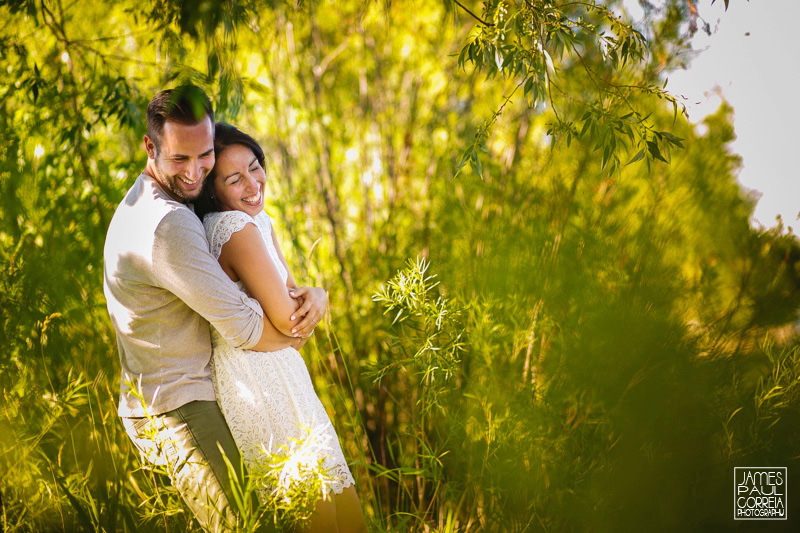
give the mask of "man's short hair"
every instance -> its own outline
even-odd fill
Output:
[[[148,135],[158,150],[161,140],[165,122],[170,121],[186,125],[194,125],[200,123],[207,115],[214,125],[214,115],[211,102],[203,90],[195,85],[188,84],[158,92],[150,102],[147,109],[147,119]]]

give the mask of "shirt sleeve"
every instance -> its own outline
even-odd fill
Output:
[[[256,300],[246,295],[225,273],[210,253],[203,226],[199,219],[189,209],[178,209],[165,216],[156,230],[153,247],[153,273],[155,282],[171,292],[215,327],[218,332],[233,346],[245,349],[251,348],[259,341],[263,331],[263,310]]]

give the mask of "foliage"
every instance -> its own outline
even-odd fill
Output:
[[[617,4],[556,2],[414,3],[207,1],[200,10],[178,1],[97,3],[21,0],[2,5],[0,108],[0,310],[2,416],[0,420],[0,515],[3,530],[182,531],[198,529],[162,472],[144,468],[116,416],[118,368],[116,348],[102,293],[102,248],[110,216],[143,165],[144,108],[155,90],[189,80],[204,86],[214,98],[217,115],[254,133],[269,155],[269,211],[297,280],[329,289],[330,317],[304,352],[316,387],[337,428],[373,531],[514,531],[639,529],[656,515],[662,530],[730,528],[728,477],[732,466],[773,463],[797,473],[798,354],[795,325],[800,304],[800,244],[785,228],[751,229],[752,204],[734,180],[741,161],[727,146],[733,138],[732,110],[724,106],[698,126],[682,120],[664,87],[666,73],[686,60],[695,3],[669,0],[648,8],[648,20],[632,27]],[[277,516],[251,508],[247,528]],[[253,478],[242,494],[258,489]]]
[[[431,295],[438,282],[432,281],[435,276],[425,276],[430,265],[422,257],[413,262],[409,260],[407,268],[400,271],[373,295],[373,300],[384,305],[387,313],[395,314],[392,324],[400,323],[400,335],[391,337],[394,349],[385,354],[386,359],[378,362],[377,380],[381,380],[388,374],[400,368],[416,367],[420,376],[420,390],[426,399],[425,405],[436,405],[438,395],[452,377],[459,362],[459,353],[462,348],[456,317],[444,297],[440,296],[434,299]],[[406,347],[415,349],[413,355],[405,351]]]
[[[305,434],[302,438],[292,439],[289,446],[282,446],[279,450],[265,451],[265,457],[259,468],[252,471],[250,481],[264,496],[264,513],[269,517],[274,517],[274,522],[285,527],[292,527],[306,521],[312,516],[317,501],[321,499],[330,499],[334,496],[326,491],[326,486],[332,479],[329,473],[325,471],[323,464],[326,452],[330,449],[330,443],[326,441],[327,435],[312,428],[304,428]],[[270,486],[269,492],[263,489]]]
[[[515,80],[516,86],[505,100],[510,100],[519,88],[523,86],[524,99],[529,107],[549,105],[555,119],[547,130],[554,140],[565,136],[568,146],[574,137],[589,138],[602,153],[602,168],[612,173],[622,167],[618,148],[629,143],[640,148],[628,164],[641,160],[667,162],[671,146],[681,147],[681,139],[665,131],[655,131],[645,104],[635,108],[633,94],[642,93],[670,102],[676,115],[679,107],[685,115],[684,105],[638,66],[646,62],[647,42],[643,34],[605,5],[594,2],[558,2],[553,0],[514,2],[497,0],[484,3],[483,17],[472,15],[478,22],[478,31],[459,54],[458,65],[463,69],[470,62],[477,71],[485,71],[488,77],[499,75]],[[485,151],[485,139],[506,103],[476,132],[474,142],[463,154],[458,171],[468,162],[478,174],[482,174],[478,150]],[[584,76],[592,83],[591,89],[578,92],[564,91],[560,76],[580,64]],[[574,112],[564,107],[576,102],[584,111],[579,119],[570,117]],[[599,54],[599,62],[590,56]],[[469,12],[462,4],[455,2],[460,7]]]

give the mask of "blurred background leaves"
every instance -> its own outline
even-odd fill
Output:
[[[701,2],[647,2],[647,18],[635,28],[625,22],[624,5],[559,2],[309,2],[221,1],[80,2],[16,0],[0,6],[0,129],[0,388],[3,393],[0,426],[0,501],[3,530],[182,531],[197,527],[163,477],[142,467],[116,416],[118,369],[116,347],[102,292],[102,247],[113,210],[146,162],[141,146],[146,104],[157,90],[191,80],[207,89],[219,116],[256,135],[269,157],[269,212],[298,281],[330,290],[330,318],[304,352],[319,394],[331,414],[352,468],[373,531],[515,531],[733,529],[729,489],[734,466],[787,466],[793,484],[798,478],[800,246],[787,227],[752,228],[748,221],[754,205],[735,181],[741,158],[731,152],[733,110],[725,106],[698,125],[686,122],[678,101],[662,89],[669,71],[685,63]]]

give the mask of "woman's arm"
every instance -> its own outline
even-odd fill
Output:
[[[263,332],[257,344],[249,348],[250,350],[264,352],[270,352],[279,350],[288,347],[292,347],[298,350],[303,346],[310,336],[302,337],[292,336],[288,336],[277,330],[265,314],[263,320],[264,325]]]
[[[235,281],[241,280],[249,292],[260,304],[271,324],[282,334],[293,337],[301,334],[292,332],[294,325],[290,318],[299,307],[298,303],[289,295],[289,291],[276,266],[270,257],[260,232],[254,224],[248,223],[240,230],[232,234],[229,240],[223,245],[219,259],[223,268]]]
[[[327,293],[324,289],[317,287],[300,287],[290,292],[291,297],[296,298],[300,306],[294,313],[290,319],[296,322],[291,331],[303,337],[311,335],[314,329],[323,318],[328,301]]]

